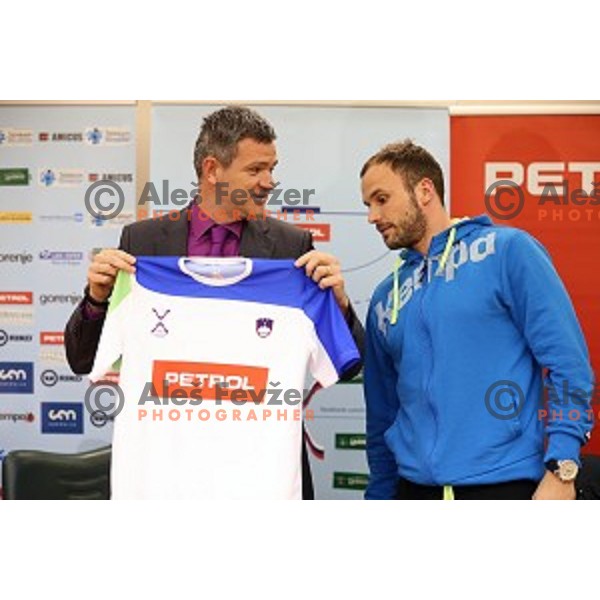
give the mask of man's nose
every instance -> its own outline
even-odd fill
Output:
[[[380,220],[380,216],[379,211],[378,211],[372,207],[369,207],[368,212],[368,222],[371,224],[375,225]]]
[[[262,176],[259,182],[260,186],[265,189],[271,190],[275,187],[275,183],[273,178],[273,174],[270,172]]]

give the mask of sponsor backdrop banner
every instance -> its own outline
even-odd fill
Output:
[[[27,449],[66,452],[84,451],[111,443],[112,424],[101,419],[92,422],[82,403],[88,386],[87,377],[74,376],[66,363],[63,344],[63,332],[66,321],[81,297],[90,258],[96,248],[116,246],[122,224],[133,221],[135,188],[135,110],[133,106],[44,106],[16,107],[0,106],[0,462],[10,450]],[[93,217],[85,204],[85,195],[90,185],[104,179],[118,183],[123,192],[123,209],[117,218],[108,221]],[[90,196],[90,204],[98,215],[104,214],[94,198],[106,207],[120,198],[107,196]]]
[[[452,195],[453,216],[474,215],[486,212],[496,223],[523,228],[537,238],[549,251],[556,267],[570,294],[586,337],[596,377],[600,371],[600,287],[597,264],[600,250],[600,116],[458,116],[451,119]],[[596,420],[600,418],[600,395],[598,385],[593,392],[593,409]],[[585,448],[585,452],[600,452],[600,439],[596,433]],[[568,411],[578,407],[566,403],[562,418],[568,418]]]
[[[368,225],[360,194],[359,171],[366,159],[386,143],[409,137],[429,148],[441,163],[447,176],[449,160],[449,118],[446,110],[390,108],[351,108],[280,106],[255,106],[257,110],[272,122],[278,136],[277,143],[279,162],[274,175],[281,192],[272,198],[268,207],[275,217],[312,231],[317,249],[335,254],[342,262],[349,294],[363,322],[373,288],[390,272],[394,259],[372,226]],[[308,407],[314,415],[307,423],[316,496],[323,499],[362,499],[368,472],[364,451],[365,445],[364,404],[361,381],[359,377],[355,382],[315,393]],[[150,214],[182,207],[191,201],[196,189],[196,177],[193,167],[193,149],[203,117],[221,106],[155,105],[153,109],[151,151],[151,183],[145,195]]]

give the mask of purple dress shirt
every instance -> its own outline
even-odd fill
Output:
[[[217,225],[214,220],[211,219],[201,211],[199,206],[195,203],[192,208],[192,213],[188,236],[188,256],[210,256],[211,244],[211,237],[210,230],[214,227],[220,227],[225,228],[227,232],[222,254],[223,257],[239,256],[239,251],[243,224],[242,221],[221,225]]]
[[[214,227],[220,227],[226,229],[225,240],[221,256],[226,257],[238,256],[240,247],[243,222],[239,221],[222,225],[219,225],[200,210],[199,204],[194,203],[188,232],[187,249],[188,256],[210,256],[212,244],[211,229]],[[91,320],[100,318],[104,314],[105,309],[92,306],[88,303],[84,303],[83,312],[84,319]]]

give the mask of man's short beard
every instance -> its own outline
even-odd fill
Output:
[[[385,244],[392,250],[404,248],[409,248],[413,247],[421,241],[426,234],[427,223],[425,215],[418,203],[414,192],[410,192],[410,196],[413,210],[406,219],[395,224],[397,234]]]

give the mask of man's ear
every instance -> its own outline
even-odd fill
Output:
[[[431,179],[427,178],[423,178],[416,186],[417,194],[416,194],[422,207],[428,206],[435,198],[435,188],[433,183]]]
[[[203,159],[202,166],[202,172],[204,176],[211,185],[215,185],[219,180],[220,176],[221,166],[219,162],[214,156],[208,156]]]

